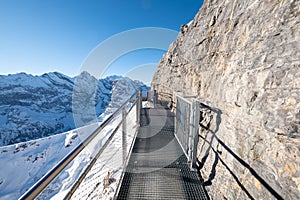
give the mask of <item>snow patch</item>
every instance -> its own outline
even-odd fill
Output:
[[[145,108],[154,108],[154,104],[152,102],[148,101],[143,101],[142,103],[142,107]]]
[[[72,142],[73,144],[74,138],[75,140],[78,136],[78,133],[75,131],[77,130],[73,131],[72,131],[66,134],[65,145],[65,147],[67,147],[71,146]]]
[[[192,20],[188,23],[187,24],[188,27],[192,24],[193,20]]]

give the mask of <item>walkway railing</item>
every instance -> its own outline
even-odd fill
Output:
[[[77,146],[71,152],[46,174],[34,185],[19,198],[21,200],[29,199],[33,199],[39,196],[42,192],[55,178],[59,176],[70,163],[88,146],[92,143],[99,143],[99,137],[104,128],[115,120],[119,117],[121,117],[121,120],[112,132],[108,137],[100,137],[103,141],[100,141],[103,145],[98,149],[88,166],[85,168],[83,172],[73,185],[65,197],[65,199],[70,199],[74,193],[86,177],[105,150],[115,137],[116,133],[121,130],[121,137],[122,160],[120,168],[125,169],[128,161],[137,132],[131,129],[130,138],[127,129],[135,127],[138,128],[140,121],[140,111],[142,106],[141,101],[141,91],[134,94],[115,112],[107,119],[88,137]],[[134,111],[135,110],[134,123],[131,127],[127,127],[128,121],[132,121],[132,118],[128,120],[128,115]],[[118,181],[121,182],[123,177],[123,173]]]
[[[199,108],[199,102],[197,102],[195,98],[191,97],[182,97],[178,95],[176,97],[176,106],[175,129],[175,136],[177,139],[187,157],[188,161],[191,165],[190,166],[191,170],[196,168],[197,154],[197,146],[199,138],[198,134],[199,122],[200,113]]]
[[[158,99],[164,102],[168,107],[172,109],[172,111],[176,113],[175,122],[175,136],[184,152],[187,158],[190,163],[190,168],[195,170],[197,159],[197,146],[199,138],[198,133],[201,103],[197,100],[196,96],[187,96],[183,93],[174,91],[174,89],[162,84],[155,84],[154,87],[155,89],[159,89],[158,95]]]

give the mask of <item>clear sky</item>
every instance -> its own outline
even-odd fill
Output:
[[[0,74],[11,74],[19,72],[24,72],[38,75],[43,73],[57,71],[70,76],[74,76],[79,73],[81,66],[92,50],[98,45],[110,37],[121,32],[135,28],[150,27],[160,27],[179,31],[181,25],[192,20],[202,5],[202,0],[87,0],[0,0]],[[113,67],[106,74],[122,74],[127,73],[137,66],[144,66],[150,63],[154,64],[158,63],[165,50],[147,49],[140,52],[132,52],[122,56],[113,63]]]

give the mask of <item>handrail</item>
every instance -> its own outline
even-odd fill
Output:
[[[136,133],[134,135],[133,140],[130,146],[128,155],[126,157],[125,161],[124,166],[127,166],[129,161],[130,156],[133,150],[133,145],[134,147],[135,142],[138,132],[137,130]],[[121,187],[121,185],[125,175],[125,171],[123,170],[121,175],[120,180],[117,186],[117,188],[113,199],[117,199],[117,197],[119,194]],[[136,101],[137,105],[142,105],[141,102],[137,103]],[[140,99],[137,100],[140,101],[142,100]],[[137,108],[138,110],[140,109],[138,108]],[[140,113],[139,114],[140,116]],[[138,123],[139,125],[139,122]]]
[[[88,145],[104,128],[107,125],[122,111],[133,98],[135,95],[140,94],[140,90],[136,92],[135,92],[127,101],[123,103],[121,107],[119,108],[108,118],[95,130],[94,129],[93,133],[77,146],[67,155],[56,165],[48,172],[36,183],[19,198],[19,200],[30,200],[35,198],[51,183],[53,179],[57,177],[70,162]],[[139,100],[138,97],[135,101]]]
[[[88,173],[92,168],[94,164],[95,164],[97,160],[111,141],[123,123],[125,119],[125,118],[122,118],[122,119],[116,127],[112,134],[109,137],[101,148],[93,159],[88,165],[88,166],[80,176],[77,180],[75,184],[73,185],[71,189],[68,193],[64,198],[64,200],[66,200],[71,199],[71,198],[74,193],[78,188]],[[127,116],[135,105],[137,104],[138,100],[137,98],[136,100],[131,107],[128,112],[127,112],[125,117]],[[123,106],[122,110],[123,112],[125,108]]]

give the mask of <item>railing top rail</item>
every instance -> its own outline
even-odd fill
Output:
[[[163,95],[172,96],[173,94],[172,93],[162,92],[158,92],[159,95]]]
[[[176,94],[176,97],[181,99],[186,102],[191,104],[193,101],[198,101],[197,98],[197,96],[183,96]]]
[[[115,117],[121,113],[121,112],[133,98],[133,97],[137,95],[140,90],[132,94],[128,100],[123,103],[121,107],[120,107],[109,117],[95,130],[82,142],[78,145],[68,154],[58,163],[48,172],[36,183],[19,198],[19,200],[32,199],[36,198],[51,182],[54,178],[56,178],[58,174],[60,174],[63,170],[80,152],[96,137],[98,133],[102,131],[106,125],[110,123]]]

